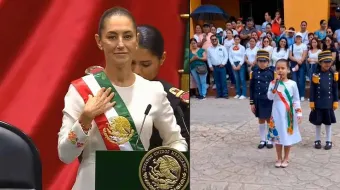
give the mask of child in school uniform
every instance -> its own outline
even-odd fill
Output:
[[[332,55],[331,51],[327,50],[322,52],[318,56],[318,61],[319,63],[312,77],[312,80],[310,88],[310,106],[311,110],[309,120],[316,128],[316,135],[314,145],[315,149],[321,149],[321,137],[320,139],[321,131],[321,125],[324,124],[326,129],[326,142],[324,148],[326,150],[332,149],[331,132],[331,124],[336,122],[336,118],[334,112],[338,107],[338,72],[332,70]]]
[[[284,168],[288,166],[290,149],[292,145],[297,143],[301,141],[301,136],[299,130],[298,124],[300,124],[302,120],[302,112],[300,104],[300,98],[299,93],[296,82],[292,80],[288,79],[289,67],[289,62],[285,59],[279,59],[276,63],[276,71],[277,75],[276,79],[271,82],[268,91],[268,99],[273,100],[272,115],[269,125],[269,130],[267,138],[275,144],[276,149],[277,159],[275,163],[275,167],[279,168],[280,167]],[[284,158],[282,152],[284,146]]]
[[[265,50],[258,50],[256,55],[257,65],[251,73],[250,71],[250,100],[251,110],[255,115],[258,119],[259,123],[260,143],[257,148],[261,149],[265,147],[269,148],[269,149],[274,147],[270,141],[266,141],[266,121],[268,125],[271,116],[272,108],[273,101],[268,99],[267,94],[268,88],[271,81],[274,80],[274,72],[275,68],[269,65],[270,53]]]

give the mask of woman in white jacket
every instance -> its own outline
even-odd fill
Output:
[[[136,51],[138,46],[136,25],[133,17],[127,10],[119,7],[115,7],[105,11],[101,18],[98,32],[95,36],[98,48],[104,52],[106,64],[104,71],[85,76],[72,82],[65,97],[65,106],[63,110],[62,126],[59,133],[58,144],[58,152],[60,160],[66,163],[70,163],[82,155],[82,160],[78,170],[76,181],[72,189],[75,190],[95,190],[95,155],[97,150],[134,151],[140,151],[148,150],[149,146],[149,142],[152,132],[153,125],[157,128],[163,140],[163,145],[171,147],[181,151],[187,151],[187,145],[180,133],[180,127],[176,124],[176,120],[172,109],[164,91],[163,85],[159,82],[145,80],[132,72],[132,56]],[[144,116],[143,114],[149,104],[152,106],[147,118],[146,116],[142,134],[141,127]]]
[[[280,59],[283,59],[288,60],[289,54],[288,43],[287,38],[283,37],[281,37],[278,43],[278,47],[275,47],[272,53],[272,57],[271,57],[273,65],[271,66],[275,66],[277,61]]]

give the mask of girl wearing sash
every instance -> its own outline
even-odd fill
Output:
[[[181,128],[181,133],[184,138],[189,145],[189,128],[190,122],[189,117],[190,113],[189,106],[189,93],[184,91],[176,88],[171,84],[163,80],[157,79],[160,67],[162,66],[166,58],[166,53],[164,50],[164,40],[162,35],[160,31],[156,28],[152,26],[148,25],[141,25],[136,28],[139,34],[139,47],[135,55],[132,67],[133,71],[137,74],[146,79],[152,81],[158,81],[162,83],[164,90],[167,94],[167,97],[174,111],[177,123]],[[150,141],[150,145],[149,149],[156,148],[154,147],[162,146],[162,140],[157,129],[153,127],[152,135]],[[180,111],[182,111],[184,115],[181,115]]]
[[[138,48],[138,36],[135,21],[130,12],[125,9],[118,7],[114,7],[104,12],[100,20],[98,34],[94,35],[99,49],[104,52],[106,64],[105,69],[83,77],[72,82],[65,97],[65,106],[63,110],[63,118],[58,140],[58,154],[60,159],[65,163],[72,163],[82,152],[82,161],[79,167],[76,181],[72,189],[75,190],[95,190],[95,151],[100,150],[133,151],[146,151],[149,147],[149,142],[152,132],[152,126],[156,127],[162,138],[164,146],[169,146],[180,151],[187,151],[187,144],[182,136],[180,127],[176,124],[176,120],[172,109],[164,91],[162,84],[158,82],[146,80],[132,72],[132,57]],[[144,112],[149,104],[152,106],[145,120],[142,132],[141,127],[144,117]]]
[[[287,59],[279,59],[276,64],[276,70],[277,76],[276,80],[271,82],[267,93],[268,99],[273,100],[272,115],[269,125],[269,132],[267,138],[271,141],[275,143],[276,150],[277,156],[277,160],[274,167],[282,167],[284,168],[288,166],[289,155],[291,146],[301,141],[301,137],[298,126],[302,119],[302,112],[300,104],[299,92],[297,86],[296,82],[287,78],[287,74],[289,73],[289,65]],[[282,155],[282,147],[284,147],[284,158]]]

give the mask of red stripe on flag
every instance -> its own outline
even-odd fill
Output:
[[[120,150],[119,146],[107,140],[103,133],[104,127],[105,129],[108,123],[109,123],[104,113],[94,118],[101,135],[104,142],[106,146],[107,150]],[[83,99],[85,103],[88,101],[88,94],[93,95],[91,91],[85,82],[82,78],[81,78],[72,82],[72,84],[77,90],[80,95]]]

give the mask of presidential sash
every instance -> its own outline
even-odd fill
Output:
[[[136,145],[137,140],[139,136],[132,118],[124,102],[104,72],[105,71],[101,71],[96,73],[85,76],[79,79],[72,82],[72,84],[86,103],[88,99],[88,94],[96,95],[98,91],[102,88],[111,88],[114,93],[114,97],[111,102],[115,101],[116,103],[114,106],[104,113],[96,117],[94,120],[97,125],[106,147],[109,150],[115,150],[132,151],[139,150],[144,151],[143,145],[140,140]]]

